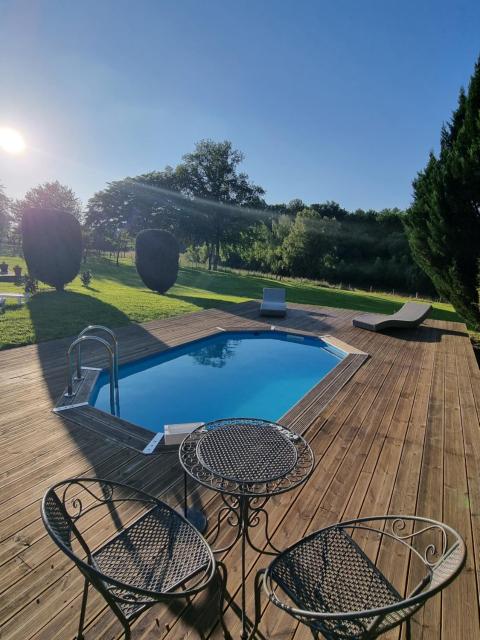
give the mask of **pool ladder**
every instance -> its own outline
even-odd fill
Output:
[[[86,342],[91,341],[101,344],[107,352],[109,360],[110,384],[110,405],[112,415],[118,415],[119,401],[118,376],[118,341],[113,331],[105,326],[99,325],[90,325],[83,329],[70,346],[67,352],[67,369],[68,373],[67,384],[67,390],[64,397],[72,398],[75,394],[73,390],[74,382],[83,380],[81,357],[81,345]],[[101,337],[96,335],[90,335],[93,331],[98,332],[102,332],[107,335],[107,339]],[[73,356],[75,353],[76,359],[74,365]]]

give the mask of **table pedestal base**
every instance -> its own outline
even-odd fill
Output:
[[[185,472],[184,503],[184,514],[203,532],[204,518],[198,519],[198,512],[187,508],[187,474],[203,486],[219,493],[223,502],[217,510],[215,523],[207,540],[215,554],[227,553],[239,541],[241,558],[241,582],[240,586],[241,606],[242,640],[249,638],[249,622],[246,615],[246,603],[245,580],[247,572],[246,559],[247,544],[259,554],[276,555],[280,552],[272,542],[268,512],[265,508],[267,501],[273,496],[293,489],[305,482],[313,470],[314,458],[310,447],[300,435],[281,425],[254,418],[226,418],[205,425],[195,430],[183,440],[179,452],[180,462]],[[231,526],[233,540],[226,542],[227,538],[219,538],[221,523],[226,523]],[[256,527],[256,536],[251,535]],[[217,542],[224,543],[216,547]]]
[[[269,531],[268,512],[264,508],[270,497],[221,495],[224,505],[219,511],[216,524],[212,531],[216,533],[210,542],[214,553],[224,553],[233,547],[237,541],[241,540],[241,615],[242,629],[241,640],[247,640],[250,636],[248,629],[248,619],[246,613],[246,593],[245,589],[246,571],[245,553],[247,545],[259,553],[274,556],[281,552],[272,543]],[[213,547],[218,537],[222,520],[226,522],[236,530],[233,541],[220,548]],[[266,540],[266,545],[270,550],[258,548],[251,538],[250,530],[261,525],[262,516],[264,520],[264,533]]]

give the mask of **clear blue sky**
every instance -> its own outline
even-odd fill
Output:
[[[14,127],[23,133],[30,148],[21,157],[0,153],[0,179],[10,196],[21,196],[28,187],[55,178],[70,185],[84,201],[108,181],[176,164],[199,138],[229,139],[247,155],[244,167],[252,179],[267,190],[267,202],[282,202],[298,196],[307,202],[333,200],[350,209],[409,205],[412,178],[425,163],[429,150],[437,148],[440,128],[455,106],[460,85],[467,83],[480,50],[480,0],[80,0],[0,0],[0,126]]]

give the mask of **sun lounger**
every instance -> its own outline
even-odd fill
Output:
[[[287,310],[286,301],[286,293],[284,288],[279,288],[263,288],[263,299],[260,308],[260,314],[266,316],[285,316]]]
[[[405,303],[401,309],[392,315],[374,314],[367,314],[359,316],[353,319],[353,326],[372,331],[379,331],[389,328],[414,328],[421,324],[430,311],[432,305],[421,303]]]

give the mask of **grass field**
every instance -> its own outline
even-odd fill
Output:
[[[209,272],[203,269],[181,268],[176,285],[165,295],[156,294],[143,285],[130,258],[123,260],[118,267],[112,262],[103,258],[94,258],[81,269],[88,268],[94,273],[90,288],[83,287],[78,277],[62,294],[43,286],[26,306],[19,306],[8,300],[5,313],[0,315],[0,349],[39,342],[55,338],[75,335],[88,324],[103,324],[113,328],[132,322],[142,322],[218,306],[230,302],[240,302],[262,296],[262,287],[280,285],[278,281],[266,276],[255,276],[225,272]],[[359,291],[348,291],[320,286],[312,282],[282,280],[281,285],[287,288],[287,301],[350,309],[368,312],[390,313],[398,309],[406,299],[400,296]],[[434,303],[432,318],[451,320],[460,320],[449,304]],[[9,283],[0,283],[0,292],[21,291],[16,285]],[[21,259],[8,257],[6,261],[12,268],[14,264],[25,266]]]

